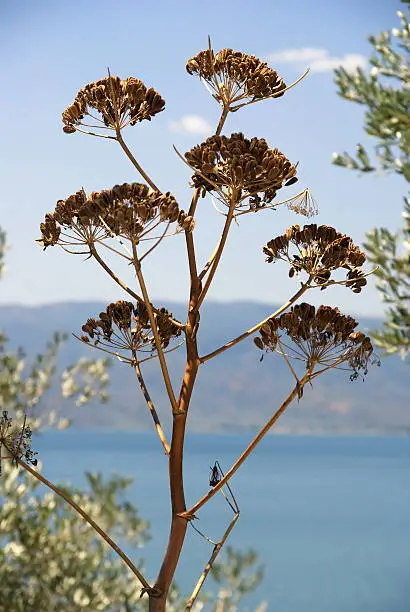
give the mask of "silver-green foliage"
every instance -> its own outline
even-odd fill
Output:
[[[333,155],[333,164],[361,172],[372,172],[379,168],[384,171],[399,174],[408,184],[410,180],[410,27],[408,17],[404,12],[398,11],[401,26],[368,38],[375,51],[369,60],[372,67],[367,75],[361,68],[351,73],[340,67],[335,73],[339,96],[366,107],[364,126],[366,133],[376,139],[374,162],[363,145],[358,143],[355,156],[346,153]],[[383,329],[372,334],[378,345],[387,353],[398,353],[403,357],[410,355],[410,199],[404,197],[403,227],[395,234],[385,228],[375,229],[367,234],[366,248],[370,261],[377,265],[378,288],[384,301],[389,305]],[[410,0],[402,0],[403,4],[410,5]]]
[[[139,588],[118,557],[114,555],[102,540],[96,537],[92,529],[75,515],[62,499],[50,492],[44,493],[36,480],[23,470],[18,470],[8,462],[4,464],[0,487],[0,581],[1,586],[0,609],[9,612],[37,612],[41,610],[49,612],[78,612],[86,610],[122,612],[144,608],[136,606],[139,601]],[[121,499],[131,480],[117,476],[105,481],[98,475],[86,474],[88,491],[84,492],[72,487],[64,487],[71,497],[91,515],[105,529],[118,539],[125,539],[132,545],[141,547],[148,538],[148,523],[142,520],[133,506]]]

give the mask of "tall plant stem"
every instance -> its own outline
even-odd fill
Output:
[[[147,592],[151,592],[151,587],[147,581],[138,569],[121,549],[96,522],[75,502],[62,490],[56,486],[52,484],[49,480],[33,469],[26,463],[17,457],[14,457],[15,461],[32,475],[65,501],[94,529],[121,558],[141,583]]]
[[[204,569],[199,579],[185,608],[185,612],[189,612],[192,608],[205,581],[217,557],[228,538],[240,515],[238,511],[234,515],[229,525],[220,541],[215,545],[212,553],[209,560]]]
[[[278,316],[286,310],[304,294],[310,287],[311,278],[309,278],[293,296],[289,300],[273,313],[234,339],[208,354],[200,358],[200,362],[203,363],[222,353],[241,341],[247,338],[251,335],[256,332],[270,319]]]
[[[173,413],[173,427],[171,445],[169,457],[169,476],[172,516],[168,544],[158,576],[154,586],[155,590],[150,596],[149,605],[149,612],[165,612],[167,595],[176,569],[183,545],[187,528],[187,521],[179,515],[186,510],[184,490],[183,471],[183,457],[186,421],[190,402],[199,366],[197,339],[197,333],[199,324],[198,301],[200,289],[200,284],[197,274],[194,243],[191,231],[185,231],[186,243],[190,272],[190,299],[185,329],[186,341],[186,364],[178,402],[178,412]],[[199,190],[195,190],[189,211],[193,217],[199,196]],[[161,593],[159,597],[154,593]]]
[[[173,389],[168,370],[156,322],[153,309],[149,297],[147,289],[141,267],[138,257],[135,243],[132,242],[133,253],[134,257],[134,266],[144,300],[150,322],[151,327],[159,360],[164,382],[171,405],[173,413],[178,412],[178,406]]]
[[[135,366],[135,370],[137,378],[149,410],[152,416],[158,436],[164,448],[166,454],[169,455],[170,447],[167,441],[154,405],[144,381],[139,363],[137,362]],[[134,355],[135,359],[137,357]]]
[[[300,395],[301,390],[309,380],[314,368],[309,368],[301,380],[296,384],[291,392],[279,408],[267,422],[243,452],[234,464],[215,486],[194,505],[188,510],[180,515],[189,520],[193,519],[196,512],[205,504],[226,484],[252,452],[266,434],[276,422],[295,398]]]
[[[152,189],[156,191],[160,191],[159,189],[149,176],[146,173],[140,165],[126,144],[122,137],[120,129],[116,129],[116,139],[127,156],[131,162],[144,179]]]

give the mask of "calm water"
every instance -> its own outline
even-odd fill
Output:
[[[269,600],[269,612],[408,612],[410,608],[410,438],[373,438],[268,436],[231,482],[241,509],[241,516],[229,542],[237,548],[255,547],[265,568],[265,579],[253,596],[243,603],[242,611],[251,610],[253,604],[264,599]],[[156,574],[168,533],[169,509],[166,495],[167,477],[166,461],[156,438],[150,434],[94,433],[67,431],[36,436],[35,445],[40,452],[44,473],[51,478],[83,485],[83,471],[100,471],[107,475],[114,472],[133,476],[135,482],[129,492],[129,500],[139,507],[142,516],[151,520],[152,539],[141,553],[151,576]],[[188,440],[186,455],[186,488],[188,504],[194,501],[208,489],[209,467],[217,458],[226,470],[250,439],[246,436],[210,436],[192,435]],[[209,545],[191,530],[176,580],[188,593],[209,553]],[[200,514],[199,528],[213,539],[220,535],[230,518],[229,510],[220,495]]]

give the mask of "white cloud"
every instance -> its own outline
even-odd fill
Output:
[[[185,115],[176,121],[170,122],[169,129],[174,132],[182,132],[194,134],[212,134],[213,128],[204,118],[198,115]]]
[[[270,53],[267,57],[268,61],[273,62],[291,63],[303,68],[309,66],[311,72],[326,72],[331,71],[338,67],[343,66],[346,70],[351,71],[358,67],[365,67],[367,61],[365,57],[359,54],[347,54],[340,56],[332,56],[328,50],[319,48],[308,47],[304,48],[300,48],[286,49],[281,51]]]

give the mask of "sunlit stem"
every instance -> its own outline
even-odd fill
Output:
[[[301,391],[305,385],[310,379],[313,371],[313,367],[308,369],[302,379],[296,384],[291,392],[279,408],[268,421],[229,470],[214,487],[193,506],[188,510],[180,514],[181,517],[191,520],[195,517],[195,513],[209,501],[228,481],[235,473],[251,453],[288,407],[295,398],[300,396]]]
[[[237,201],[235,196],[232,194],[232,200],[230,204],[228,213],[225,222],[221,237],[206,280],[198,300],[198,308],[200,307],[209,289],[214,277],[220,261],[228,236],[230,227],[234,216],[234,212]]]
[[[121,133],[120,129],[116,129],[116,139],[119,143],[123,150],[134,166],[151,188],[156,191],[160,191],[159,189],[149,176],[146,173],[133,155],[123,139]]]
[[[136,375],[146,402],[152,416],[158,436],[164,448],[166,454],[169,455],[170,447],[167,441],[163,430],[157,413],[147,388],[144,381],[142,374],[141,369],[134,353],[134,357],[136,361],[135,365],[135,369]]]
[[[212,554],[201,575],[185,608],[185,612],[189,612],[198,596],[201,589],[209,573],[212,568],[217,557],[228,538],[240,515],[238,511],[233,517],[221,540],[215,545]]]
[[[62,490],[53,484],[46,478],[39,473],[18,457],[14,457],[15,461],[33,476],[60,497],[67,503],[90,525],[121,558],[139,580],[145,589],[149,592],[151,588],[149,584],[142,574],[138,569],[121,549],[95,521],[73,500]]]
[[[163,377],[168,396],[174,413],[178,413],[178,405],[172,386],[160,338],[157,325],[145,282],[138,256],[136,246],[134,241],[132,241],[132,246],[134,258],[134,267],[143,296],[149,319],[153,335]]]
[[[132,297],[138,302],[142,304],[146,304],[144,300],[141,296],[137,294],[129,287],[117,276],[100,256],[94,246],[95,245],[89,245],[91,255],[93,256],[100,265],[117,284]],[[171,318],[170,319],[174,324],[181,329],[185,327],[183,324]],[[152,310],[157,313],[157,309],[151,306]]]
[[[222,353],[239,342],[247,338],[251,335],[256,332],[270,319],[278,316],[286,310],[304,294],[311,287],[310,283],[312,279],[309,277],[305,284],[304,282],[301,287],[289,300],[273,313],[239,336],[205,356],[200,357],[200,362],[203,363]]]

